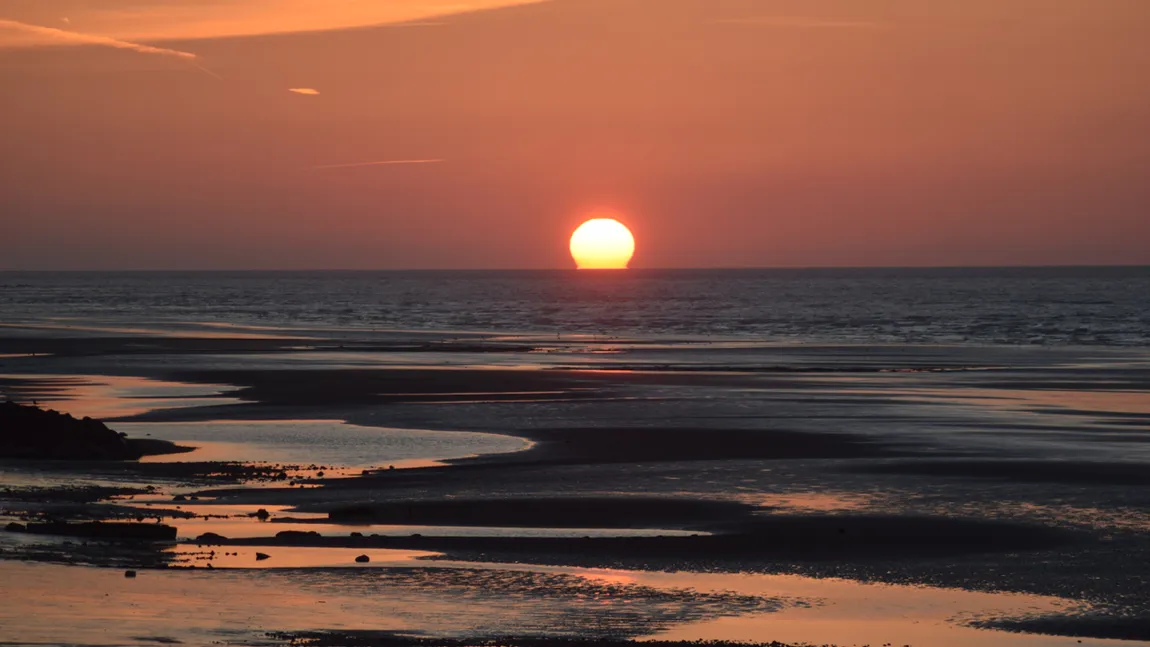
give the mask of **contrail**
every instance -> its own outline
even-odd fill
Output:
[[[814,17],[792,16],[753,16],[745,18],[721,19],[713,22],[721,24],[734,24],[755,25],[775,27],[806,28],[877,29],[883,26],[878,23],[866,21],[826,19]]]
[[[55,28],[36,25],[9,20],[0,19],[0,28],[8,28],[36,34],[57,40],[71,43],[101,45],[121,49],[125,49],[144,54],[152,54],[175,57],[187,60],[195,60],[199,57],[192,53],[140,44],[104,36],[85,34]]]
[[[192,65],[201,71],[217,79],[222,80],[226,80],[222,76],[215,72],[203,66],[198,63],[193,62]]]
[[[196,62],[199,58],[196,54],[182,51],[141,44],[98,35],[87,34],[4,19],[0,19],[0,29],[6,28],[13,29],[39,35],[65,43],[99,45],[132,51],[143,54],[151,54],[177,58],[191,62],[192,66],[205,73],[223,81],[223,77]]]
[[[328,169],[386,165],[417,164],[425,164],[440,163],[447,160],[440,158],[433,158],[431,159],[420,159],[388,160],[347,163],[320,165],[311,166],[312,169]]]

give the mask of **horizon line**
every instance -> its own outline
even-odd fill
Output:
[[[420,272],[434,273],[457,272],[557,272],[614,273],[656,271],[755,271],[770,270],[774,271],[831,270],[964,270],[987,269],[1150,269],[1150,262],[1145,263],[1091,264],[953,265],[871,265],[745,266],[643,267],[606,270],[580,270],[574,267],[528,268],[296,268],[161,268],[77,269],[0,269],[0,274],[31,273],[272,273],[285,273]]]

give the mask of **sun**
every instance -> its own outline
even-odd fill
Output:
[[[635,251],[635,241],[629,229],[619,221],[612,218],[593,218],[585,222],[576,229],[570,238],[570,252],[579,269],[626,269]]]

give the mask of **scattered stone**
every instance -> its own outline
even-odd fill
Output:
[[[370,562],[370,557],[367,555],[360,555],[355,558],[356,563],[366,563]]]
[[[136,578],[138,573],[134,570],[127,570],[124,574],[125,578]]]
[[[349,536],[354,538],[358,538],[363,537],[363,534],[360,532],[351,532]]]
[[[174,502],[182,502],[187,500],[187,498],[183,495],[176,495],[172,498]]]
[[[10,522],[5,526],[5,530],[11,532],[26,532],[26,526],[22,524],[15,522]]]
[[[258,552],[255,555],[257,561],[262,561],[270,558],[270,555],[264,553]]]
[[[271,515],[266,509],[261,508],[255,513],[255,517],[262,521],[265,521],[269,519]]]

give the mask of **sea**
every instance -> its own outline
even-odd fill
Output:
[[[598,272],[556,271],[295,271],[269,272],[0,272],[0,323],[10,326],[45,326],[61,332],[106,328],[206,326],[364,331],[418,331],[601,336],[613,338],[741,339],[792,344],[943,344],[1150,347],[1150,267],[1045,267],[1041,268],[773,269],[634,270]]]

